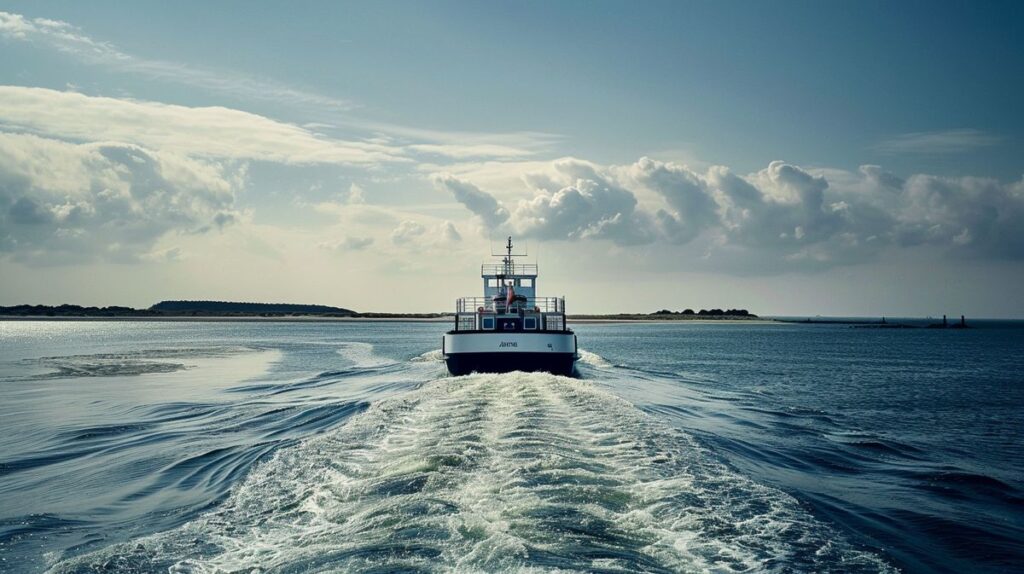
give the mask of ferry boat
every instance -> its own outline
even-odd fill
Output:
[[[566,323],[564,297],[536,297],[538,265],[516,263],[513,258],[524,254],[513,254],[513,238],[509,237],[501,263],[481,265],[484,297],[463,297],[456,300],[455,328],[443,335],[442,350],[448,370],[452,375],[462,375],[474,372],[497,373],[516,371],[544,371],[567,376],[573,374],[578,357],[576,336]]]

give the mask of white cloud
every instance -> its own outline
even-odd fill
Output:
[[[513,198],[532,198],[533,188],[524,184],[524,175],[546,174],[551,177],[557,176],[552,160],[511,160],[463,161],[447,164],[442,164],[431,162],[419,162],[415,169],[432,177],[436,174],[446,174],[462,181],[471,181],[477,188],[490,190],[499,201],[507,201]]]
[[[779,160],[748,176],[736,175],[724,166],[713,166],[699,173],[680,165],[643,158],[627,166],[602,166],[578,160],[556,160],[546,169],[521,174],[521,181],[533,194],[527,199],[515,200],[513,209],[468,181],[445,173],[433,179],[476,215],[510,212],[508,218],[495,221],[514,234],[546,240],[606,239],[620,246],[656,242],[671,244],[699,243],[703,252],[699,266],[746,272],[779,272],[787,269],[822,268],[864,262],[880,256],[884,251],[923,245],[973,257],[1024,259],[1024,230],[1012,222],[1024,220],[1024,181],[1008,184],[985,178],[942,178],[920,174],[904,180],[876,166],[864,165],[855,173],[838,170],[806,170]],[[654,192],[653,199],[637,200]]]
[[[189,156],[264,161],[295,165],[322,164],[355,165],[375,167],[385,164],[413,163],[420,154],[449,157],[524,156],[535,152],[490,144],[420,144],[397,141],[392,138],[369,138],[365,140],[347,140],[316,133],[308,127],[281,122],[261,115],[224,107],[194,107],[147,101],[86,95],[81,93],[20,86],[0,86],[0,129],[82,142],[117,141]]]
[[[494,197],[482,191],[473,184],[463,181],[447,173],[433,174],[431,179],[436,187],[440,190],[450,192],[456,200],[480,218],[484,224],[490,228],[499,228],[509,217],[508,211],[498,203]]]
[[[902,134],[878,143],[873,147],[877,151],[887,154],[948,154],[961,153],[995,145],[1001,142],[1001,137],[976,129],[954,129],[944,131],[918,132]]]
[[[455,159],[464,159],[484,157],[505,158],[517,158],[532,155],[536,152],[527,149],[492,143],[480,143],[478,144],[414,144],[407,146],[407,149],[426,155],[437,155]]]
[[[642,157],[625,172],[640,185],[655,192],[664,198],[673,213],[661,212],[658,217],[666,233],[674,242],[683,243],[689,242],[706,229],[718,223],[718,207],[711,195],[705,179],[684,166],[672,163],[666,163]]]
[[[596,164],[574,159],[563,159],[552,162],[550,171],[533,172],[522,175],[522,181],[534,191],[529,198],[517,202],[515,209],[510,211],[493,196],[469,182],[448,174],[435,174],[432,178],[438,188],[449,192],[461,203],[482,219],[484,233],[509,232],[544,239],[609,239],[621,244],[645,243],[651,240],[649,215],[635,211],[637,200],[631,192],[619,186],[610,175],[600,173]]]
[[[123,52],[110,43],[96,40],[88,36],[70,23],[42,18],[27,18],[19,14],[0,12],[0,37],[11,40],[31,42],[44,45],[75,57],[88,64],[105,66],[124,71],[138,73],[153,79],[177,82],[232,96],[302,105],[310,105],[342,111],[351,109],[355,106],[349,101],[294,88],[270,81],[223,70],[209,70],[172,62],[140,58]]]
[[[902,187],[904,206],[899,215],[897,238],[903,245],[917,245],[922,244],[957,247],[966,254],[1016,259],[1024,259],[1024,229],[1020,224],[1024,219],[1024,179],[1009,186],[991,178],[964,177],[949,178],[921,174],[910,177]]]
[[[347,236],[339,240],[322,242],[318,244],[319,248],[335,251],[360,251],[369,247],[374,243],[374,239],[370,237]]]
[[[374,144],[366,150],[395,155],[449,159],[494,158],[509,159],[530,156],[549,148],[560,136],[546,133],[525,131],[501,133],[486,133],[422,129],[357,118],[350,113],[357,105],[350,101],[286,85],[267,79],[226,70],[213,70],[181,63],[143,58],[125,52],[110,43],[92,38],[71,23],[41,18],[27,18],[22,15],[0,11],[0,37],[9,41],[29,42],[63,52],[87,64],[140,75],[150,79],[186,85],[244,100],[259,100],[285,104],[304,113],[315,109],[318,117],[329,116],[332,123],[318,121],[304,123],[302,129],[306,134],[321,137],[317,130],[334,131],[341,125],[349,131],[365,135],[364,145]],[[337,161],[337,159],[320,158],[311,161]],[[358,162],[356,158],[348,157],[341,161]],[[360,144],[349,142],[351,146],[359,148]]]
[[[415,239],[423,235],[426,231],[425,227],[419,223],[411,220],[404,220],[392,231],[391,238],[392,242],[396,245],[410,243]]]
[[[590,164],[576,161],[563,161],[555,163],[562,180],[572,183],[553,191],[553,182],[549,180],[531,182],[538,188],[536,195],[529,201],[520,201],[514,212],[514,226],[521,233],[543,239],[562,239],[603,238],[626,244],[647,242],[649,238],[645,230],[635,219],[636,198],[632,192],[619,186],[609,178],[602,175]]]
[[[349,188],[346,198],[346,202],[349,204],[363,204],[366,202],[364,189],[356,183],[352,183]]]
[[[0,133],[0,252],[7,252],[16,259],[35,264],[74,263],[97,261],[131,262],[155,257],[148,252],[160,238],[170,233],[189,234],[203,233],[230,225],[239,217],[232,203],[244,174],[236,168],[124,144],[74,144],[32,136]]]
[[[7,130],[29,131],[41,135],[79,141],[115,141],[188,156],[218,158],[260,160],[292,164],[335,163],[340,164],[373,164],[390,161],[403,161],[396,155],[399,151],[378,145],[319,137],[303,128],[246,112],[220,107],[192,107],[85,95],[39,88],[0,86],[0,125]]]
[[[345,118],[339,122],[351,128],[361,129],[377,134],[378,142],[393,145],[405,144],[408,151],[424,156],[446,159],[485,161],[489,158],[498,158],[504,161],[521,161],[525,158],[548,150],[563,137],[559,135],[532,131],[489,133],[457,131],[433,130],[351,118]]]
[[[440,224],[438,232],[442,243],[455,243],[461,241],[462,237],[454,223],[450,221],[445,221]]]

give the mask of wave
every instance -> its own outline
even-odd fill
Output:
[[[601,369],[609,369],[615,366],[599,355],[598,354],[581,349],[578,350],[579,358],[578,362],[593,367]]]
[[[411,359],[411,362],[440,362],[444,361],[444,355],[442,349],[438,349],[429,351]]]
[[[753,569],[807,571],[892,571],[879,557],[844,544],[833,531],[810,516],[791,496],[756,483],[729,468],[687,434],[671,428],[586,381],[543,374],[512,373],[437,379],[393,398],[377,402],[338,428],[279,451],[249,472],[221,505],[176,529],[116,545],[53,565],[51,572],[173,572],[378,570],[447,571],[585,570],[610,572],[749,571]]]
[[[369,369],[392,365],[396,363],[393,359],[376,354],[372,344],[363,342],[343,342],[336,352],[349,361],[353,363],[352,368],[363,369]]]

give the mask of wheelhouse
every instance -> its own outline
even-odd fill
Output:
[[[536,264],[515,264],[509,254],[500,264],[482,264],[481,269],[484,297],[463,297],[456,300],[455,332],[475,331],[482,332],[503,331],[526,332],[567,332],[564,297],[536,297],[538,269]]]

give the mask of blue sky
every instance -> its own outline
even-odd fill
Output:
[[[139,3],[127,10],[121,2],[12,4],[11,10],[39,17],[61,16],[91,35],[136,56],[258,76],[352,102],[357,117],[430,129],[496,132],[534,130],[564,137],[554,151],[607,162],[632,160],[638,155],[690,149],[704,160],[753,170],[781,157],[799,164],[854,168],[863,163],[882,162],[895,171],[987,175],[1013,179],[1021,175],[1018,157],[1024,114],[1011,112],[1024,95],[1024,63],[1020,38],[1023,8],[1014,3],[771,3],[597,2],[468,4],[456,2],[300,3],[298,8],[253,7],[251,3],[184,4]],[[295,121],[316,121],[324,110],[283,107],[100,70],[78,69],[59,54],[44,54],[35,46],[22,46],[3,70],[41,85],[63,88],[71,76],[83,91],[121,89],[143,98],[193,105],[233,105]],[[976,129],[1005,145],[963,145],[970,152],[953,163],[921,153],[894,153],[878,146],[907,134]]]
[[[1015,229],[1024,209],[1024,112],[1024,9],[1018,3],[406,2],[304,2],[290,7],[248,3],[7,2],[0,25],[0,129],[8,160],[0,165],[0,181],[9,182],[0,200],[0,270],[13,280],[0,287],[0,302],[150,303],[165,296],[304,301],[380,310],[444,309],[455,295],[474,292],[473,270],[491,237],[511,233],[535,243],[552,262],[551,287],[577,299],[581,311],[642,310],[636,291],[654,307],[693,306],[746,306],[765,313],[876,314],[1024,314],[1011,289],[1023,279],[1024,232]],[[121,204],[107,201],[119,189]]]

